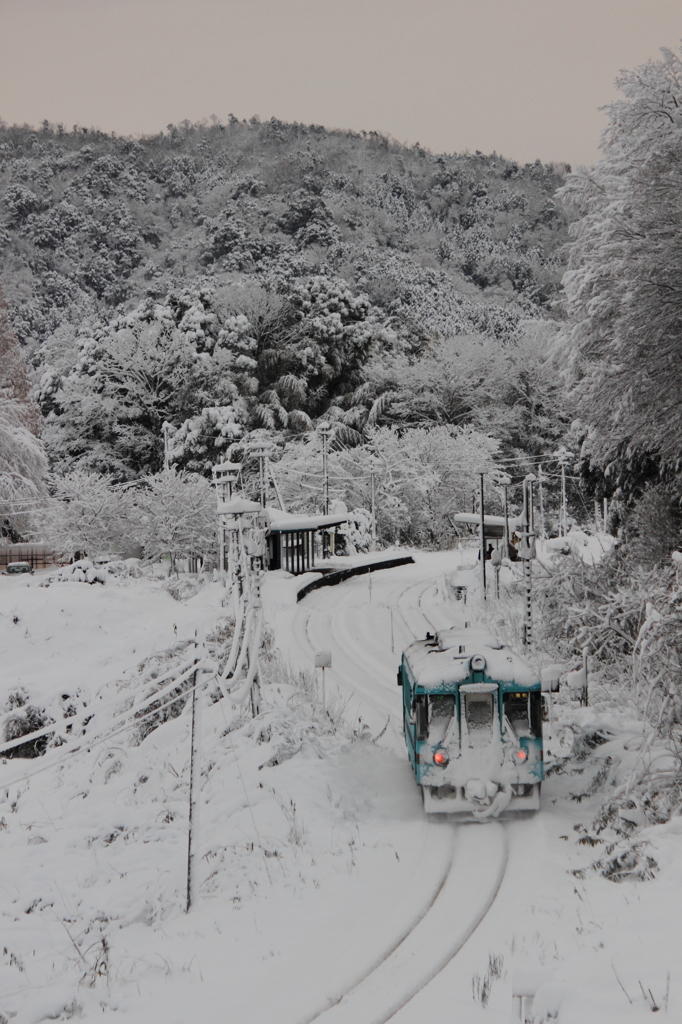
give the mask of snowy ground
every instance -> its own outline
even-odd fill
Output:
[[[385,1020],[414,1024],[429,1015],[465,1023],[509,1021],[513,972],[523,966],[551,971],[539,1002],[563,1024],[602,1024],[649,1019],[652,998],[672,1020],[682,1019],[682,923],[674,910],[682,893],[682,831],[677,820],[647,831],[659,870],[654,881],[615,884],[594,873],[574,876],[601,852],[578,842],[605,797],[593,782],[610,755],[609,784],[629,763],[623,749],[642,743],[639,725],[611,708],[560,709],[567,725],[609,727],[618,735],[583,759],[560,762],[544,784],[542,812],[526,821],[469,825],[425,821],[400,734],[400,692],[394,679],[401,648],[428,628],[451,623],[465,611],[442,584],[449,572],[471,588],[466,618],[475,616],[477,574],[454,552],[415,556],[416,563],[313,592],[296,605],[294,581],[272,573],[264,593],[270,628],[286,665],[264,689],[264,713],[254,722],[220,700],[204,710],[203,799],[199,824],[200,890],[197,906],[184,915],[189,737],[186,712],[133,745],[125,732],[23,781],[11,781],[40,767],[43,760],[10,759],[0,765],[1,921],[0,1012],[20,1024],[61,1016],[179,1023],[192,1021],[363,1024]],[[43,589],[38,573],[32,580],[0,578],[0,640],[5,694],[22,686],[31,703],[49,705],[67,694],[92,701],[97,692],[129,695],[140,661],[192,639],[197,625],[211,629],[223,616],[221,587],[211,583],[186,602],[174,601],[157,581],[110,579],[106,585],[56,584]],[[331,650],[334,664],[326,679],[326,709],[310,679],[314,650]],[[509,619],[509,601],[486,614]],[[299,667],[310,674],[306,689],[294,679]]]

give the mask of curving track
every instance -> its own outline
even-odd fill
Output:
[[[332,650],[331,682],[352,713],[378,733],[386,727],[381,742],[404,755],[401,697],[395,678],[401,649],[417,636],[465,617],[464,608],[442,601],[437,582],[444,569],[433,556],[426,556],[413,566],[386,570],[371,579],[371,592],[367,576],[347,581],[337,587],[313,592],[296,608],[292,637],[300,659],[309,665],[315,650]],[[450,849],[452,854],[445,858],[446,872],[438,879],[430,897],[410,923],[344,991],[331,995],[327,1003],[299,1024],[383,1024],[399,1012],[441,972],[462,949],[493,906],[504,880],[509,856],[509,827],[498,822],[456,825],[446,820],[435,827],[425,821],[424,827],[434,829],[430,840]]]

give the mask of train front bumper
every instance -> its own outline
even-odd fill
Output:
[[[500,784],[491,780],[471,779],[464,785],[445,785],[439,786],[423,785],[424,808],[427,813],[462,814],[469,816],[473,820],[481,820],[497,817],[504,812],[535,811],[540,808],[540,787],[538,783],[511,783]]]

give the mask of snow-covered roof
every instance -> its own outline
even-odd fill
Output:
[[[498,535],[503,536],[505,520],[503,516],[484,515],[484,528],[487,535],[494,536]],[[480,514],[474,513],[457,513],[453,518],[456,523],[466,525],[480,526]],[[518,530],[522,523],[522,517],[519,516],[509,517],[509,528],[511,532]]]
[[[261,506],[257,503],[238,496],[236,496],[225,502],[218,502],[218,511],[220,514],[237,515],[248,513],[261,512]]]
[[[271,533],[293,532],[301,530],[312,530],[339,525],[348,521],[347,515],[338,514],[332,515],[307,515],[287,513],[279,509],[266,507],[264,511],[269,520],[269,529]]]
[[[451,628],[438,631],[433,639],[415,642],[406,649],[405,656],[417,685],[426,689],[436,689],[448,684],[461,682],[468,678],[470,669],[469,662],[473,655],[482,655],[486,660],[485,677],[493,681],[514,683],[523,686],[540,685],[540,678],[523,659],[486,629],[478,627],[465,628],[456,626]]]

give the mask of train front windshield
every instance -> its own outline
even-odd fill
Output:
[[[525,737],[538,737],[542,736],[541,713],[541,692],[531,691],[530,692],[504,693],[503,698],[503,712],[514,733],[518,738]]]

